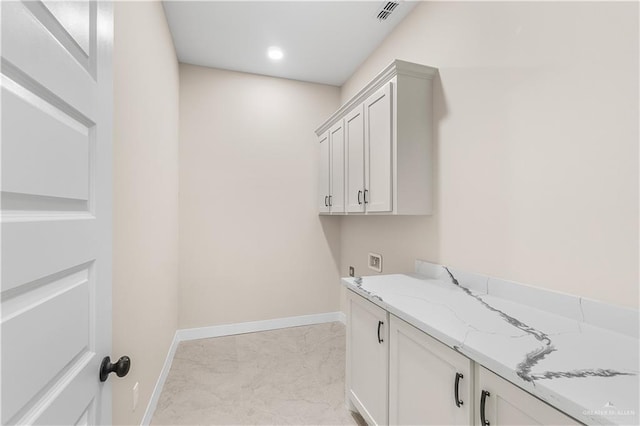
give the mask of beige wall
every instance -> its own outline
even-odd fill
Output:
[[[438,67],[440,76],[435,85],[436,137],[436,213],[431,217],[344,217],[341,235],[341,274],[346,275],[348,265],[354,265],[358,274],[374,273],[366,268],[366,255],[371,250],[383,254],[384,273],[412,270],[414,258],[421,258],[529,284],[627,306],[638,305],[638,3],[610,3],[432,2],[419,4],[348,81],[341,92],[344,102],[395,57]]]
[[[339,89],[335,87],[180,64],[180,328],[195,327],[327,312],[339,310],[338,262],[339,258],[339,218],[318,218],[316,203],[318,145],[313,130],[339,106]]]
[[[178,243],[178,65],[161,2],[115,2],[115,32],[114,65],[115,76],[114,181],[113,330],[113,356],[129,355],[132,359],[131,372],[123,379],[112,377],[113,391],[113,423],[118,424],[140,424],[177,326]],[[139,403],[136,411],[132,412],[132,386],[139,381]]]

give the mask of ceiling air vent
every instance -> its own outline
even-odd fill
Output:
[[[389,2],[385,2],[378,12],[377,17],[378,20],[382,21],[386,20],[397,7],[398,6],[400,2],[398,1],[387,1]]]

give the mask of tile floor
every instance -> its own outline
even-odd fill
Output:
[[[248,424],[353,425],[364,423],[345,408],[345,326],[337,322],[255,333],[183,342],[179,345],[151,423],[156,424],[218,424],[231,425]]]

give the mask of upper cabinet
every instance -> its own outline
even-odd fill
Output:
[[[432,140],[433,136],[432,99],[432,82],[437,70],[427,66],[396,60],[386,68],[371,82],[337,111],[316,130],[320,144],[320,214],[388,214],[427,215],[432,213]]]
[[[319,179],[319,212],[322,214],[340,214],[345,212],[345,138],[343,120],[337,122],[319,138],[320,154]]]
[[[320,213],[330,213],[329,205],[330,183],[330,156],[329,135],[328,131],[319,137],[319,156],[320,160],[319,171],[319,187],[318,191],[319,197],[318,204]]]

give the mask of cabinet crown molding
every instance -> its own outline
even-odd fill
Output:
[[[431,80],[437,75],[437,68],[396,59],[386,67],[370,82],[344,104],[316,129],[315,133],[319,136],[328,130],[335,122],[341,118],[355,106],[361,103],[373,93],[394,77],[400,75]]]

